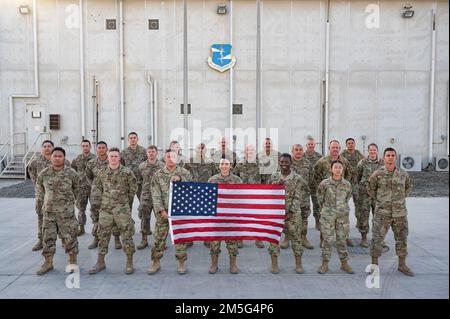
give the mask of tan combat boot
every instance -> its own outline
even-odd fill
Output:
[[[354,245],[351,239],[346,239],[346,245],[349,247],[353,247]]]
[[[32,251],[38,251],[42,249],[43,249],[43,244],[41,239],[39,239],[37,243],[32,247]]]
[[[329,271],[328,263],[330,262],[323,260],[322,263],[323,264],[319,267],[318,272],[320,274],[324,274]]]
[[[98,254],[98,256],[97,263],[89,270],[89,274],[95,274],[102,271],[106,268],[105,261],[105,255],[101,254]]]
[[[132,274],[134,272],[133,263],[133,256],[134,255],[131,254],[127,255],[127,258],[125,270],[125,274]]]
[[[122,249],[122,244],[120,239],[120,235],[113,236],[115,237],[115,249]]]
[[[272,274],[278,274],[279,272],[278,264],[278,260],[277,256],[271,256],[271,263],[272,261],[271,270]]]
[[[185,261],[180,259],[181,260],[178,260],[177,272],[181,275],[186,273]]]
[[[141,250],[147,247],[148,245],[147,235],[146,234],[142,234],[142,237],[141,242],[137,247],[138,250]]]
[[[398,271],[399,271],[406,275],[407,276],[414,277],[414,274],[406,264],[406,258],[404,255],[403,257],[399,257]]]
[[[258,248],[264,248],[264,245],[262,241],[256,240],[255,242],[255,246]]]
[[[50,256],[44,256],[45,259],[43,264],[37,272],[37,275],[43,275],[49,271],[54,269],[53,266],[53,255],[48,255]]]
[[[69,258],[68,265],[66,268],[66,272],[69,273],[74,273],[77,268],[77,255],[75,254],[69,254]]]
[[[84,225],[80,225],[79,231],[77,235],[78,236],[83,236],[81,235],[85,234],[85,230]]]
[[[306,236],[307,235],[302,235],[302,246],[306,248],[306,249],[310,249],[310,250],[314,249],[314,247],[309,241]]]
[[[315,229],[318,231],[320,231],[320,219],[319,217],[315,217]]]
[[[235,274],[239,273],[238,272],[237,263],[237,256],[232,256],[228,257],[230,258],[230,273]]]
[[[289,246],[289,239],[288,239],[286,234],[283,241],[280,245],[280,248],[283,249],[287,249]]]
[[[302,274],[304,271],[302,265],[302,263],[301,256],[295,256],[296,267],[295,271],[297,272],[295,273]]]
[[[147,271],[148,274],[150,275],[154,274],[159,271],[161,267],[160,264],[160,259],[154,259],[151,266]]]
[[[354,272],[352,268],[350,266],[347,261],[341,261],[341,267],[340,269],[349,274],[354,274]]]
[[[209,273],[211,274],[215,274],[217,272],[218,268],[218,260],[219,256],[218,254],[215,254],[211,255],[211,265],[209,269]]]
[[[366,248],[369,247],[367,236],[367,233],[362,233],[361,235],[362,237],[360,245],[361,246]]]
[[[98,238],[96,237],[94,237],[93,241],[91,243],[88,247],[88,249],[94,249],[98,247]]]

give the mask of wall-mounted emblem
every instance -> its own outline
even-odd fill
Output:
[[[231,55],[232,45],[228,44],[213,44],[211,47],[211,55],[208,59],[208,63],[210,67],[220,72],[224,72],[230,69],[234,66],[236,62],[236,58]]]

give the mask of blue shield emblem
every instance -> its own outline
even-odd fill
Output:
[[[236,58],[231,55],[232,45],[228,44],[215,44],[211,46],[211,55],[208,59],[208,63],[210,67],[221,72],[223,72],[230,69],[234,66],[236,62]]]

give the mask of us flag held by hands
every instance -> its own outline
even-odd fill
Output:
[[[247,184],[220,184],[189,182],[173,182],[171,186],[169,209],[169,219],[170,231],[173,244],[197,241],[230,240],[256,240],[279,243],[284,224],[285,212],[285,191],[283,185]]]

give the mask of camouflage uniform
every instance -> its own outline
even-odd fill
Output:
[[[231,173],[227,176],[224,176],[220,173],[211,177],[208,181],[210,183],[233,184],[242,184],[241,178]],[[230,256],[238,256],[238,242],[235,240],[226,240],[226,245],[228,252]],[[221,244],[221,241],[211,241],[210,250],[210,255],[219,255],[221,252],[220,248]]]
[[[94,181],[99,175],[101,170],[108,168],[108,159],[102,160],[97,157],[87,163],[86,168],[86,175],[91,185],[91,192],[90,196],[91,202],[91,217],[93,224],[92,235],[98,239],[98,226],[100,207],[101,202],[97,200],[97,203],[91,201],[93,197],[92,193]],[[112,230],[113,236],[120,236],[120,231],[115,223],[114,224]]]
[[[261,176],[260,171],[259,162],[256,158],[254,162],[248,162],[245,158],[240,161],[237,164],[233,170],[233,174],[234,174],[241,178],[243,184],[261,184]]]
[[[202,159],[199,157],[192,157],[189,162],[184,165],[184,168],[188,170],[192,174],[193,181],[198,182],[208,182],[209,178],[215,174],[215,165],[211,159]]]
[[[133,236],[135,232],[134,221],[131,215],[132,202],[137,189],[135,176],[129,168],[120,165],[118,169],[113,170],[109,166],[99,171],[99,176],[95,178],[93,186],[91,199],[96,205],[100,205],[100,209],[98,225],[98,239],[99,237],[98,252],[99,256],[108,254],[108,247],[114,222],[119,229],[121,238],[123,243],[123,249],[126,255],[132,255],[135,251]]]
[[[383,242],[390,227],[392,227],[396,244],[396,254],[400,257],[407,257],[407,245],[408,225],[406,203],[406,198],[410,192],[412,185],[410,177],[404,170],[397,168],[392,172],[389,172],[384,166],[373,173],[369,179],[369,195],[375,202],[375,208],[373,221],[372,234],[371,257],[377,257],[381,256]]]
[[[192,176],[189,171],[181,167],[177,166],[175,170],[171,172],[165,167],[157,171],[153,177],[151,184],[151,192],[156,221],[154,235],[154,247],[152,248],[151,259],[154,260],[162,259],[165,247],[165,244],[169,229],[169,220],[161,217],[160,213],[163,211],[169,212],[170,179],[174,176],[179,176],[183,182],[187,182],[192,181]],[[182,261],[187,260],[186,243],[175,244],[176,253],[175,254],[177,260]]]
[[[339,257],[341,261],[348,261],[348,253],[346,241],[349,234],[349,207],[348,202],[352,195],[352,188],[350,182],[342,178],[341,180],[337,181],[329,177],[321,182],[318,187],[317,193],[317,197],[321,210],[320,214],[321,232],[323,236],[322,260],[328,262],[331,256],[332,243],[335,232],[336,236],[336,246]]]
[[[260,170],[262,182],[262,184],[268,184],[270,179],[271,175],[278,171],[279,167],[278,165],[281,154],[280,152],[272,150],[268,156],[265,151],[258,153],[258,157],[260,166]]]
[[[78,173],[80,180],[80,189],[78,197],[76,201],[76,206],[79,210],[78,215],[78,221],[79,225],[86,225],[86,215],[85,213],[87,204],[90,197],[91,187],[91,183],[86,175],[86,171],[87,163],[91,160],[95,159],[95,155],[89,152],[89,156],[85,156],[81,154],[75,159],[72,162],[71,167]]]
[[[142,188],[142,181],[139,180],[137,176],[139,175],[139,165],[147,160],[147,156],[145,148],[137,144],[136,150],[133,150],[130,146],[125,149],[121,152],[121,164],[126,167],[130,169],[133,173],[137,180],[137,190],[136,194],[139,200],[140,199]]]
[[[35,194],[37,193],[37,184],[36,186],[38,176],[40,172],[47,167],[51,166],[51,160],[47,160],[45,156],[39,153],[30,163],[27,168],[32,182],[35,187]],[[41,242],[43,238],[42,234],[43,220],[43,213],[41,207],[43,206],[38,205],[37,197],[35,196],[35,210],[38,217],[38,237]],[[70,162],[67,160],[65,160],[65,166],[70,167]]]
[[[39,208],[43,213],[43,256],[54,256],[56,249],[56,243],[58,233],[65,243],[65,252],[72,255],[78,254],[78,242],[77,237],[78,229],[78,225],[74,210],[74,204],[79,192],[79,178],[76,172],[68,166],[57,172],[50,166],[41,171],[37,178],[36,187],[36,194],[37,204]]]
[[[228,149],[225,150],[224,154],[221,149],[218,150],[216,150],[212,156],[212,159],[215,165],[215,171],[216,173],[220,173],[219,165],[221,160],[223,156],[229,159],[230,159],[232,168],[234,168],[239,161],[239,159],[236,153]]]
[[[341,159],[343,156],[346,160],[347,159],[351,166],[353,172],[352,179],[353,180],[349,180],[352,186],[352,194],[353,200],[355,207],[355,216],[358,215],[360,210],[358,198],[359,192],[358,188],[357,173],[357,166],[360,160],[364,159],[364,156],[357,150],[352,154],[346,150],[344,150],[340,155]]]
[[[320,211],[319,205],[317,199],[316,193],[316,189],[314,173],[314,167],[317,162],[322,156],[320,153],[316,152],[309,156],[307,152],[304,153],[304,158],[308,160],[310,165],[309,169],[310,169],[309,187],[310,189],[311,196],[311,200],[313,204],[313,215],[316,219],[317,218],[319,217]]]
[[[291,168],[294,172],[300,176],[303,181],[303,187],[301,212],[302,216],[302,223],[301,232],[303,236],[307,236],[308,223],[308,219],[311,213],[310,203],[310,199],[309,199],[311,195],[309,186],[310,182],[309,182],[312,177],[309,161],[303,157],[301,160],[295,160],[292,156],[292,164]]]
[[[358,187],[359,194],[358,195],[358,205],[359,209],[356,213],[357,223],[357,227],[361,233],[367,234],[369,230],[369,218],[371,208],[372,210],[372,215],[375,209],[375,202],[370,198],[369,193],[369,178],[377,169],[381,168],[384,164],[383,159],[370,160],[369,158],[365,158],[360,161],[357,166],[357,180],[359,184]]]
[[[305,187],[304,180],[293,171],[287,176],[283,176],[281,172],[277,172],[271,175],[268,184],[278,184],[280,181],[285,180],[285,211],[286,209],[285,227],[287,230],[286,237],[292,242],[292,249],[295,257],[301,257],[303,253],[303,248],[301,242],[301,237],[302,217],[301,212],[302,200],[302,196],[306,193],[303,188]],[[269,248],[269,255],[278,257],[280,254],[280,245],[276,244],[270,243]]]
[[[139,165],[138,176],[136,176],[138,183],[142,185],[142,193],[140,199],[140,203],[138,211],[139,215],[138,215],[141,220],[141,233],[144,235],[151,235],[150,225],[151,217],[151,213],[153,208],[151,196],[151,182],[154,175],[159,169],[163,168],[163,165],[161,161],[157,160],[155,164],[152,164],[147,161],[144,162]]]

